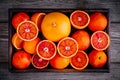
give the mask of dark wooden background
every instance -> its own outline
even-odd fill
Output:
[[[0,0],[0,80],[54,80],[58,79],[59,80],[120,80],[120,0]],[[111,42],[110,51],[110,56],[111,60],[110,73],[54,73],[50,72],[48,73],[44,72],[40,72],[34,73],[33,72],[27,73],[10,73],[8,70],[8,34],[8,9],[11,8],[42,8],[51,9],[55,8],[56,9],[58,8],[63,9],[68,8],[70,9],[75,8],[79,8],[79,9],[83,8],[87,9],[86,8],[94,9],[92,8],[109,8],[110,10],[110,24],[111,22],[110,29]]]

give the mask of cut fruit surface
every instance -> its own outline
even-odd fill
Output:
[[[39,13],[34,13],[31,18],[31,22],[32,20],[38,27],[39,31],[41,31],[41,24],[43,20],[43,18],[44,18],[46,14],[41,12]]]
[[[90,19],[89,15],[87,14],[89,13],[84,12],[86,11],[77,10],[73,12],[72,13],[70,16],[70,21],[73,27],[77,28],[78,29],[82,29],[87,27],[89,23]]]
[[[49,62],[48,60],[44,60],[40,58],[37,54],[34,54],[32,57],[32,64],[35,68],[40,69],[42,69],[48,66]]]
[[[65,37],[69,36],[69,35],[71,31],[71,26],[69,18],[64,14],[60,12],[52,12],[50,13],[45,15],[45,16],[42,22],[41,29],[43,36],[47,39],[52,41],[57,42],[61,39]]]
[[[89,62],[89,59],[87,54],[83,51],[78,51],[77,54],[70,59],[70,63],[73,68],[78,70],[82,70],[86,68]]]
[[[18,33],[15,33],[12,38],[12,42],[13,46],[17,49],[22,49],[23,47],[23,43],[24,41],[19,38],[17,34]]]
[[[110,38],[108,34],[106,32],[102,31],[97,31],[93,33],[91,37],[91,44],[94,49],[99,50],[103,50],[107,49],[110,44]]]
[[[62,39],[61,39],[58,44],[57,47],[58,52],[62,57],[69,58],[73,57],[77,52],[78,50],[78,44],[76,40],[70,37],[66,37]]]
[[[45,60],[49,60],[53,58],[56,54],[56,46],[52,41],[48,40],[43,40],[39,42],[36,49],[37,53],[39,57]]]
[[[19,37],[20,38],[25,41],[30,41],[35,39],[36,37],[37,39],[38,34],[39,30],[38,32],[38,27],[37,26],[34,22],[26,20],[26,21],[21,22],[18,26],[17,29],[17,33]]]

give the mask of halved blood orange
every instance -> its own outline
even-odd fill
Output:
[[[24,41],[19,38],[16,32],[12,37],[12,42],[13,46],[17,49],[22,49],[23,47],[23,43]]]
[[[57,47],[58,52],[62,57],[69,58],[73,57],[77,52],[78,50],[78,44],[76,40],[70,37],[66,37],[62,39],[61,39],[58,44]]]
[[[89,59],[87,54],[83,51],[81,51],[79,50],[75,56],[74,56],[70,59],[70,63],[73,68],[77,70],[82,70],[86,68],[89,62]]]
[[[106,32],[102,31],[97,31],[93,33],[91,37],[91,44],[94,49],[99,50],[103,50],[107,49],[110,44],[110,38],[108,34]]]
[[[31,18],[31,22],[32,20],[36,25],[37,23],[37,25],[39,29],[40,32],[41,30],[41,24],[43,20],[43,18],[44,18],[46,14],[41,12],[39,13],[34,13]]]
[[[73,27],[77,28],[78,29],[82,29],[87,27],[90,21],[90,19],[89,14],[84,11],[78,10],[77,10],[73,12],[72,13],[70,16],[70,21]]]
[[[17,29],[17,33],[19,37],[20,38],[25,41],[30,41],[35,39],[36,37],[37,39],[38,34],[39,30],[38,32],[38,27],[37,26],[34,22],[26,20],[27,21],[23,21],[18,25]]]
[[[51,42],[53,41],[47,40],[43,40],[39,42],[36,48],[36,53],[37,51],[38,56],[45,60],[49,60],[53,58],[56,54],[56,47],[55,43]]]
[[[36,68],[38,69],[42,69],[48,66],[49,62],[48,60],[44,60],[40,58],[37,54],[35,54],[32,56],[32,60],[30,61],[32,61],[32,65]]]

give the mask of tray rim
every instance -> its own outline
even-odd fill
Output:
[[[99,72],[97,73],[101,72],[104,73],[102,72],[107,73],[111,72],[110,71],[110,45],[109,48],[107,50],[108,61],[107,64],[107,69],[87,69],[80,71],[73,69],[55,70],[57,69],[41,69],[43,70],[36,69],[32,69],[20,70],[16,70],[18,69],[14,70],[12,68],[11,61],[12,55],[11,57],[12,53],[12,49],[11,40],[12,34],[11,36],[12,31],[11,30],[11,25],[10,27],[11,23],[11,16],[12,12],[21,11],[26,11],[30,12],[33,11],[31,12],[38,11],[43,11],[47,12],[52,11],[61,11],[65,12],[63,11],[68,11],[68,12],[72,10],[83,10],[87,12],[88,11],[94,12],[97,11],[103,12],[107,12],[108,24],[107,32],[110,36],[109,30],[110,26],[110,9],[108,8],[67,8],[63,9],[65,8],[60,9],[56,9],[55,7],[55,9],[53,8],[47,9],[49,8],[9,8],[8,11],[8,16],[9,14],[8,18],[9,16],[8,21],[8,28],[9,34],[8,49],[8,63],[9,61],[8,65],[9,71],[12,72],[18,73],[21,72],[61,72],[61,73],[65,72],[69,73],[74,72],[82,73],[80,72]],[[68,71],[65,71],[66,70]]]

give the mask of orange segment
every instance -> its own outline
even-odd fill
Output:
[[[45,60],[49,60],[53,58],[56,54],[56,46],[52,41],[46,40],[42,40],[44,41],[40,41],[38,44],[36,49],[38,56]]]
[[[107,49],[110,43],[110,39],[107,33],[103,31],[97,31],[93,33],[91,37],[91,43],[93,48],[97,50],[103,50]]]
[[[78,45],[75,39],[69,37],[65,37],[67,38],[62,38],[64,39],[60,40],[57,46],[58,53],[63,57],[68,58],[72,57],[77,53],[78,49]]]
[[[12,42],[13,46],[17,49],[22,49],[23,47],[23,40],[22,40],[18,37],[17,33],[15,33],[12,38]]]
[[[19,37],[20,38],[25,41],[30,41],[35,39],[36,37],[37,39],[38,33],[38,28],[36,24],[34,22],[30,21],[24,21],[20,23],[17,28],[17,33]]]
[[[86,68],[88,64],[89,60],[88,56],[87,55],[84,51],[78,51],[77,54],[70,59],[70,63],[73,68],[78,70],[82,70]]]

